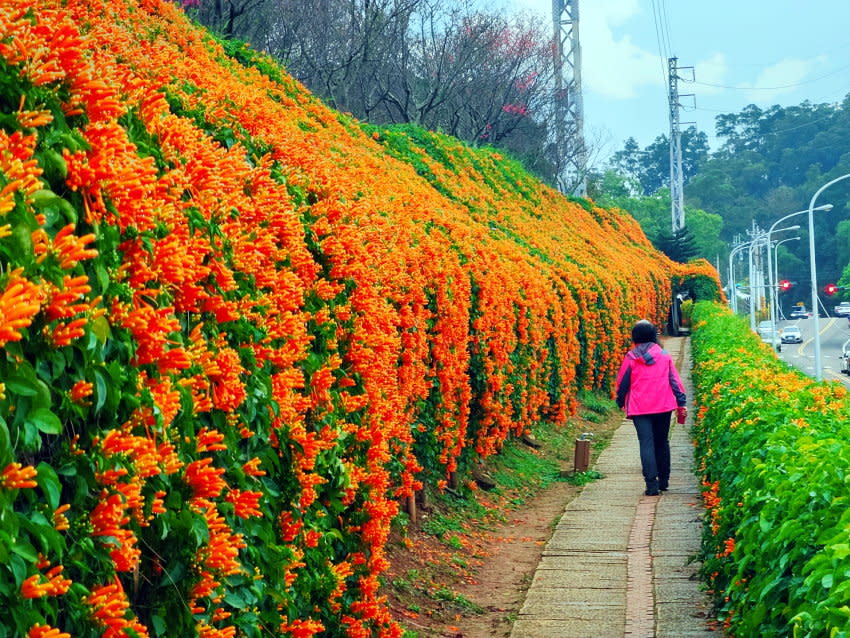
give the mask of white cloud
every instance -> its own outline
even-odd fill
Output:
[[[583,8],[580,17],[580,37],[582,48],[582,78],[584,86],[606,97],[616,99],[629,99],[634,97],[641,86],[664,86],[666,69],[657,53],[645,50],[635,44],[629,35],[618,37],[612,27],[623,24],[635,17],[640,11],[637,0],[603,0]]]
[[[728,72],[728,67],[725,54],[720,53],[714,53],[711,57],[700,61],[694,65],[694,70],[695,80],[699,82],[698,93],[702,96],[715,95],[721,93],[726,90],[724,85],[728,84],[727,74]]]
[[[639,12],[639,4],[638,0],[598,0],[591,4],[582,4],[580,19],[584,19],[588,11],[598,11],[605,16],[606,21],[610,24],[616,26],[620,25],[626,22]]]
[[[798,90],[800,84],[805,83],[814,70],[825,65],[826,59],[823,55],[815,58],[805,59],[786,59],[763,69],[753,82],[746,82],[739,85],[740,88],[751,89],[748,93],[749,98],[755,102],[761,102],[773,100],[780,95],[793,93]]]
[[[582,54],[582,82],[584,90],[596,92],[608,99],[625,100],[635,97],[639,88],[644,86],[663,87],[666,83],[666,61],[662,64],[658,53],[643,49],[632,41],[631,35],[615,35],[615,28],[625,25],[636,18],[651,20],[651,15],[643,14],[640,0],[595,0],[581,3],[579,25]],[[529,9],[547,19],[551,16],[551,0],[507,0],[506,5],[516,10]]]

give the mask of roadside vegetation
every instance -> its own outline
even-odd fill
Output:
[[[850,497],[846,488],[850,479],[850,405],[846,389],[837,382],[816,382],[778,359],[741,319],[733,316],[724,306],[701,302],[694,308],[693,369],[697,412],[693,430],[706,510],[701,557],[706,584],[714,596],[720,625],[733,636],[844,636],[850,627],[850,547]]]

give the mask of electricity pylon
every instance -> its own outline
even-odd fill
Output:
[[[586,195],[587,154],[583,134],[583,103],[581,89],[581,51],[579,37],[579,0],[552,0],[552,10],[554,33],[555,109],[556,163],[558,188],[562,193],[582,196]]]

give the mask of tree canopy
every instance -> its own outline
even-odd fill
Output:
[[[200,22],[225,38],[244,40],[280,60],[291,74],[329,105],[376,125],[412,123],[457,137],[474,145],[494,145],[511,153],[542,179],[553,185],[564,161],[555,151],[550,125],[555,104],[551,24],[531,14],[510,13],[470,0],[204,0],[191,10]]]
[[[722,142],[718,149],[709,153],[705,136],[690,127],[682,136],[686,225],[693,234],[699,255],[713,262],[718,258],[725,261],[733,241],[746,238],[754,223],[765,230],[783,216],[808,208],[811,197],[824,183],[850,172],[850,95],[838,104],[815,104],[807,101],[795,106],[762,108],[751,104],[737,113],[721,114],[716,119],[716,133]],[[632,138],[612,158],[609,169],[621,177],[601,176],[597,185],[610,200],[635,215],[649,237],[660,247],[661,231],[669,228],[669,153],[666,136],[661,136],[642,150]],[[850,285],[850,224],[848,220],[849,180],[833,185],[818,198],[817,205],[831,203],[835,207],[829,212],[815,215],[818,275],[823,284],[841,279]],[[801,240],[787,242],[780,248],[780,276],[800,283],[794,294],[803,298],[808,293],[808,230],[804,215],[788,223],[802,226],[795,234]]]

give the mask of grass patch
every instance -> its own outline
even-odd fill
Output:
[[[562,479],[573,485],[582,486],[599,479],[604,478],[604,474],[595,470],[589,470],[581,472],[576,472],[565,477]]]
[[[432,595],[437,600],[443,601],[464,611],[477,614],[483,613],[483,609],[479,606],[468,599],[464,596],[446,587],[441,587],[434,591]]]
[[[578,393],[578,400],[586,410],[603,416],[607,416],[618,409],[615,401],[609,397],[598,392],[592,392],[583,390]]]
[[[441,539],[449,532],[459,532],[463,531],[463,526],[460,518],[454,516],[437,513],[424,520],[422,527],[422,531],[426,533]]]

